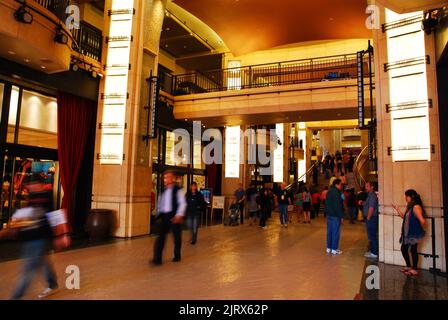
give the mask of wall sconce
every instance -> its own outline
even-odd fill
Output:
[[[14,16],[17,21],[23,23],[27,24],[31,24],[33,20],[33,18],[32,14],[28,11],[26,10],[24,6],[21,6],[15,11]]]

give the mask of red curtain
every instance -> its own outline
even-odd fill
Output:
[[[207,172],[208,183],[208,187],[213,189],[213,194],[215,194],[216,190],[216,181],[217,171],[217,167],[216,163],[213,163],[209,165],[208,164],[206,168]]]
[[[71,230],[74,223],[73,202],[74,191],[85,152],[90,129],[93,124],[95,111],[97,104],[83,98],[63,93],[59,93],[57,97],[58,111],[58,156],[61,180],[62,187],[64,191],[61,207],[67,210]]]

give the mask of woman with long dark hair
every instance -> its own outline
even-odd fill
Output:
[[[419,242],[421,241],[425,234],[424,228],[426,223],[424,216],[425,216],[425,212],[422,200],[419,194],[414,190],[410,189],[405,192],[405,197],[407,204],[405,214],[397,206],[393,205],[393,208],[396,210],[403,220],[401,239],[400,237],[401,250],[406,263],[406,267],[400,270],[407,275],[415,276],[418,275],[417,269],[418,267],[418,254],[417,247]],[[411,252],[412,260],[412,265],[409,255],[409,251]]]

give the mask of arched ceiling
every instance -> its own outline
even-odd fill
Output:
[[[367,38],[372,38],[372,31],[365,27],[367,0],[255,0],[175,0],[173,1],[203,21],[219,34],[232,53],[236,56],[251,52],[294,43],[316,40]]]

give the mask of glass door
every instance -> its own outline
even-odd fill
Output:
[[[28,205],[29,197],[29,193],[27,186],[30,182],[37,179],[45,184],[46,190],[52,190],[53,206],[54,209],[60,208],[61,192],[58,161],[20,157],[6,154],[4,158],[2,171],[2,177],[1,212],[1,223],[0,228],[3,228],[8,222],[17,209],[23,208]]]

